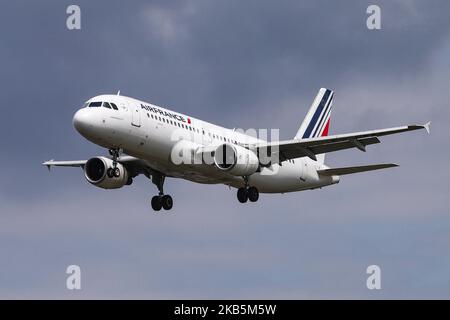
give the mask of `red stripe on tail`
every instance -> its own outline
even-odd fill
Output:
[[[330,119],[329,118],[325,127],[321,136],[328,136],[330,122],[331,118]]]

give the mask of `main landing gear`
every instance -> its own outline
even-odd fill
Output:
[[[171,210],[173,206],[173,200],[171,196],[169,195],[164,195],[163,188],[165,177],[163,174],[156,172],[152,174],[152,181],[157,187],[159,191],[159,195],[152,197],[151,202],[152,209],[156,211],[160,211],[163,207],[164,210]]]
[[[245,185],[245,187],[242,187],[238,189],[237,194],[238,201],[241,203],[246,203],[247,201],[248,200],[252,202],[256,202],[259,198],[259,192],[257,188],[255,187],[249,187],[248,184],[248,177],[244,177]]]
[[[113,163],[113,167],[107,169],[107,176],[110,178],[117,177],[115,178],[120,177],[120,173],[121,174],[120,170],[117,166],[117,161],[120,156],[121,152],[122,154],[122,149],[109,149],[109,152],[112,157]]]

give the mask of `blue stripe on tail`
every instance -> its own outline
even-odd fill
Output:
[[[312,137],[317,137],[317,134],[320,133],[324,125],[324,123],[327,117],[326,117],[329,113],[331,106],[331,102],[333,98],[333,94],[332,93],[326,105],[325,110],[322,115],[319,121],[319,125],[316,128]]]
[[[331,91],[327,89],[321,100],[321,101],[314,114],[302,138],[309,138],[314,127],[317,122],[319,117],[323,110],[331,92]]]

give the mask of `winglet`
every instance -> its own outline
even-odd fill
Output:
[[[429,135],[430,133],[430,129],[431,121],[428,121],[427,123],[423,125],[423,126],[426,130]]]
[[[46,166],[47,166],[47,167],[50,173],[51,167],[51,162],[55,160],[53,159],[50,160],[43,163],[41,164]]]

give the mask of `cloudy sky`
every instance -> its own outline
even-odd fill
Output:
[[[75,1],[81,8],[81,30],[69,31],[66,27],[66,9],[73,1],[1,1],[0,26],[0,80],[2,167],[0,190],[0,298],[293,298],[450,298],[450,269],[449,130],[450,36],[450,1],[237,1]],[[352,150],[331,154],[326,159],[331,167],[395,161],[401,167],[383,171],[343,177],[340,184],[320,190],[280,195],[262,195],[258,204],[239,205],[234,191],[222,186],[203,186],[184,181],[168,180],[164,189],[174,197],[175,205],[170,214],[154,214],[149,203],[157,189],[144,177],[139,177],[132,186],[110,192],[88,185],[79,169],[56,169],[50,173],[39,163],[49,159],[85,159],[106,152],[80,137],[72,126],[72,116],[85,100],[97,94],[117,92],[157,104],[228,127],[251,128],[280,128],[283,140],[293,137],[319,87],[335,89],[331,134],[432,121],[432,135],[418,132],[384,138],[382,144],[369,147],[367,153]],[[78,264],[82,271],[82,291],[68,291],[65,286],[67,265]],[[374,263],[382,269],[382,290],[366,289],[366,268]],[[382,16],[382,30],[370,31],[366,26],[368,4],[379,4]]]

